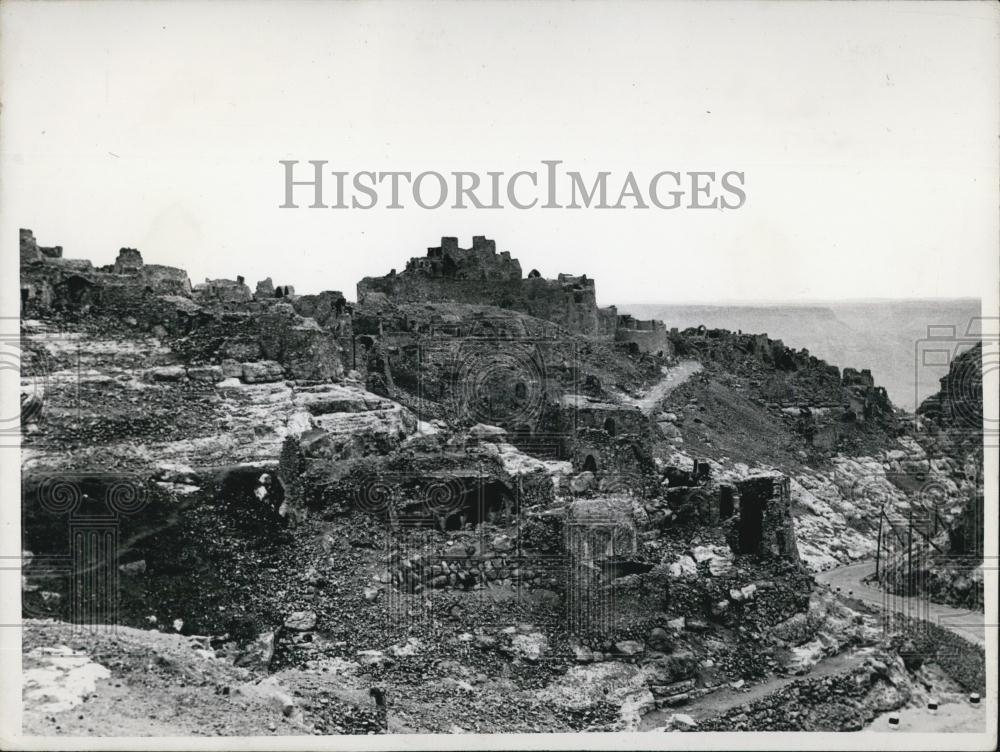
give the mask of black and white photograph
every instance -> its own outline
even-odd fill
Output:
[[[1000,5],[983,2],[502,2],[1,0],[0,5],[0,534],[3,592],[0,637],[0,747],[15,750],[755,749],[988,750],[997,748],[997,530],[1000,416]]]

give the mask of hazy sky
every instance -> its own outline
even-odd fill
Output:
[[[357,279],[398,268],[446,235],[486,235],[542,275],[585,272],[596,279],[600,303],[980,295],[997,280],[998,206],[998,12],[994,3],[566,4],[187,3],[15,2],[1,4],[3,246],[11,260],[18,225],[33,228],[41,244],[63,244],[66,255],[110,263],[121,246],[139,247],[147,261],[186,267],[193,278],[245,275],[249,283],[268,275],[303,292],[340,288],[353,298]],[[737,211],[351,210],[284,210],[281,159],[324,159],[343,170],[535,170],[545,158],[582,171],[739,170],[746,174],[747,204]]]

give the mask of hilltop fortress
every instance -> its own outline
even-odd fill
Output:
[[[521,312],[553,322],[573,333],[632,343],[639,352],[666,354],[670,351],[665,325],[657,320],[641,321],[627,315],[619,315],[615,306],[599,307],[596,301],[595,281],[585,275],[559,274],[556,279],[543,279],[537,270],[531,270],[525,278],[518,260],[505,251],[497,253],[495,241],[482,236],[473,236],[471,248],[460,248],[456,237],[442,237],[440,246],[429,248],[425,257],[412,257],[401,274],[392,269],[385,277],[365,277],[357,285],[358,303],[374,303],[381,297],[396,303],[443,302],[490,305]]]

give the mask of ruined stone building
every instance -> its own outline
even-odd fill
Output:
[[[665,324],[658,320],[642,320],[636,319],[630,315],[621,315],[617,317],[614,341],[628,343],[637,352],[663,356],[671,354],[671,347]]]
[[[357,284],[358,302],[373,304],[383,297],[395,303],[418,302],[448,302],[490,305],[513,310],[556,323],[573,333],[611,338],[633,343],[640,351],[652,353],[667,352],[669,345],[662,323],[638,321],[629,316],[619,316],[614,306],[602,307],[597,306],[595,282],[584,275],[559,274],[556,279],[545,279],[534,269],[524,278],[520,262],[505,251],[497,254],[495,241],[474,235],[471,249],[460,248],[456,237],[443,237],[439,247],[429,248],[425,257],[412,257],[403,272],[392,271],[383,277],[366,277]]]
[[[46,307],[58,302],[72,306],[83,306],[102,300],[110,304],[116,301],[121,301],[137,292],[147,292],[157,295],[190,295],[192,289],[187,273],[179,268],[153,264],[145,264],[138,249],[122,248],[114,264],[95,268],[89,260],[64,258],[62,246],[39,247],[31,230],[20,229],[20,253],[21,275],[20,292],[22,306],[31,303]]]
[[[77,313],[92,311],[121,318],[133,326],[157,336],[198,333],[198,340],[209,348],[201,354],[211,363],[219,378],[237,376],[247,380],[247,374],[265,374],[270,381],[286,377],[321,382],[342,375],[340,335],[349,339],[350,309],[339,292],[327,292],[299,299],[290,285],[274,286],[269,278],[258,284],[256,296],[242,278],[208,280],[193,287],[184,269],[145,263],[137,248],[121,248],[114,264],[96,267],[88,260],[64,259],[62,247],[40,248],[30,230],[20,230],[21,260],[20,288],[22,313],[48,308]],[[319,324],[310,314],[320,316]]]
[[[738,552],[769,558],[783,558],[798,562],[799,557],[791,508],[790,481],[788,477],[776,474],[751,476],[737,484],[738,502],[733,502],[732,491],[720,495],[721,514],[735,512],[738,516]]]

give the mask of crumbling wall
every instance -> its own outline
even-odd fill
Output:
[[[19,232],[21,263],[40,261],[45,259],[60,258],[62,257],[63,250],[62,246],[47,247],[42,247],[38,245],[33,233],[30,229],[21,228]]]
[[[562,397],[562,405],[567,414],[567,419],[572,420],[576,429],[589,428],[605,430],[611,437],[629,434],[637,436],[646,436],[651,429],[650,419],[640,410],[630,406],[592,400],[577,394],[569,394]]]
[[[193,293],[195,300],[202,304],[213,305],[240,304],[247,303],[253,300],[253,295],[242,276],[238,276],[236,280],[218,279],[213,280],[206,278],[205,282],[194,286]]]
[[[300,295],[293,298],[291,302],[296,312],[305,317],[314,319],[321,327],[331,330],[339,337],[350,337],[354,330],[352,323],[352,308],[347,302],[343,294],[339,291],[324,291],[314,295]]]
[[[138,273],[144,265],[142,257],[139,251],[133,248],[121,248],[118,256],[113,266],[113,272],[117,274],[131,274]]]
[[[295,297],[295,291],[293,286],[289,285],[274,285],[270,276],[262,280],[257,282],[253,298],[258,301],[270,299],[290,299]]]
[[[658,484],[654,482],[656,475],[655,465],[647,443],[633,435],[612,436],[602,429],[581,428],[570,440],[570,458],[575,471],[594,473],[598,489],[645,496],[656,492]]]
[[[112,281],[118,283],[125,282],[143,286],[156,293],[175,295],[190,295],[192,290],[190,281],[186,272],[179,268],[155,264],[145,264],[140,252],[133,248],[121,248],[114,264],[99,268],[99,272],[125,277],[130,279]]]
[[[799,557],[791,508],[790,481],[786,476],[776,474],[755,476],[736,483],[739,495],[739,514],[736,531],[738,537],[736,550],[741,553],[755,555],[766,558],[782,558],[798,561]]]
[[[629,315],[622,315],[617,317],[616,328],[614,334],[615,341],[633,345],[638,352],[664,356],[672,354],[672,349],[665,325],[661,320],[642,320],[636,319]]]
[[[161,294],[190,296],[192,289],[189,277],[184,270],[173,267],[155,264],[146,264],[142,267],[141,274],[142,284]]]
[[[135,302],[145,294],[190,296],[191,291],[190,281],[185,271],[174,267],[144,264],[140,251],[130,248],[121,248],[114,264],[96,268],[88,260],[62,258],[62,247],[44,248],[37,246],[31,230],[21,230],[21,304],[43,308],[56,307],[68,310],[83,309],[90,305],[113,306],[116,302],[127,298]],[[141,303],[132,315],[142,313]]]

